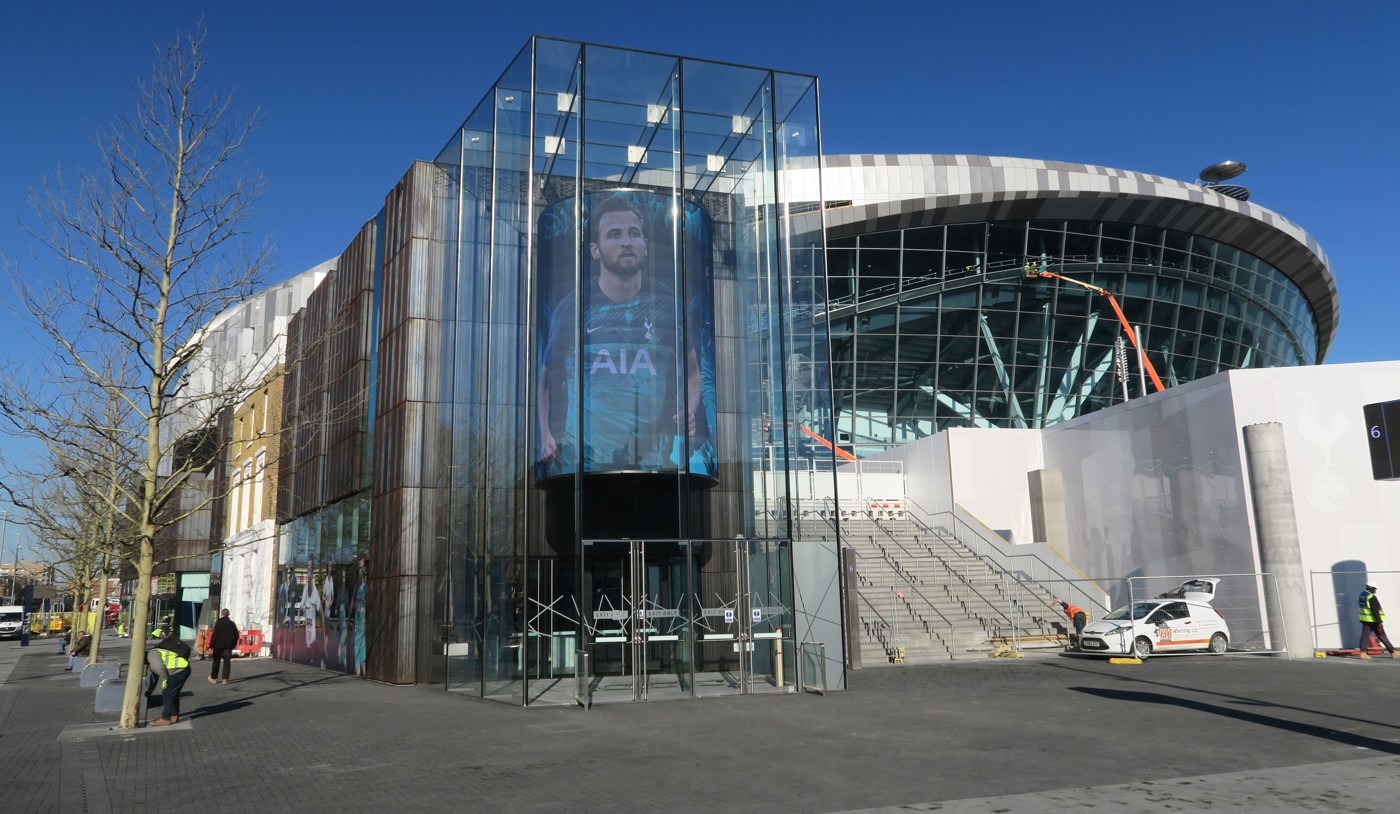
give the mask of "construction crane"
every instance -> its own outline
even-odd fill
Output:
[[[1161,392],[1166,389],[1145,351],[1140,345],[1135,331],[1129,322],[1114,296],[1106,289],[1037,267],[1034,263],[1028,263],[1024,268],[1024,277],[1029,279],[1038,278],[1057,279],[1087,289],[1104,297],[1108,302],[1121,324],[1125,333],[1138,355],[1157,392]]]
[[[856,456],[828,440],[805,426],[799,426],[799,429],[805,434],[816,440],[820,444],[830,449],[838,456],[847,461],[853,461],[857,460]]]

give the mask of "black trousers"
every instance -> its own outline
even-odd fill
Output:
[[[1388,638],[1385,631],[1382,623],[1378,622],[1372,623],[1363,621],[1360,642],[1358,646],[1359,651],[1363,653],[1367,652],[1369,635],[1373,633],[1380,644],[1384,647],[1387,652],[1394,652],[1394,648]]]
[[[212,666],[210,678],[216,680],[221,678],[226,681],[230,678],[232,654],[232,649],[215,649],[211,651]],[[220,665],[222,662],[222,675],[220,675]]]

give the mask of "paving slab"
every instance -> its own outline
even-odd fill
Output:
[[[871,668],[850,673],[850,690],[829,695],[776,695],[527,710],[460,696],[434,687],[394,687],[268,659],[239,660],[230,686],[207,684],[207,662],[195,662],[180,725],[139,733],[109,731],[112,716],[94,715],[90,690],[47,678],[63,666],[44,656],[16,655],[0,646],[0,759],[25,781],[7,791],[6,811],[296,811],[300,814],[384,811],[757,812],[1126,810],[1177,811],[1228,798],[1236,810],[1396,810],[1400,784],[1400,662],[1332,658],[1298,661],[1256,657],[1152,658],[1139,665],[1110,665],[1104,660],[1055,656]]]

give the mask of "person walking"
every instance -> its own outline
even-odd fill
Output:
[[[150,723],[151,726],[163,726],[179,722],[179,699],[180,693],[191,672],[189,665],[190,647],[172,634],[161,640],[147,655],[147,663],[153,674],[159,678],[159,689],[162,701],[162,717]]]
[[[1383,624],[1385,617],[1381,604],[1376,596],[1376,586],[1367,583],[1358,598],[1358,614],[1362,629],[1357,653],[1361,659],[1370,659],[1368,640],[1372,634],[1381,643],[1392,659],[1400,658],[1400,654],[1393,646],[1386,635]]]
[[[79,657],[84,655],[89,651],[91,644],[91,636],[85,631],[78,631],[77,635],[72,648],[69,652],[69,657],[65,671],[72,671],[75,660]]]
[[[208,679],[210,683],[217,683],[221,677],[223,685],[229,684],[232,654],[238,644],[239,630],[236,624],[229,617],[229,609],[221,609],[219,618],[214,624],[209,642],[212,661],[211,673]],[[222,662],[222,675],[220,675],[220,666]]]
[[[1070,643],[1072,648],[1079,649],[1082,635],[1087,619],[1087,614],[1082,608],[1062,600],[1056,600],[1074,626],[1075,632]]]

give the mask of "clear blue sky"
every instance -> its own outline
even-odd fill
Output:
[[[155,47],[204,16],[209,30],[210,80],[267,114],[247,157],[269,176],[261,216],[279,249],[279,278],[339,254],[413,160],[431,158],[532,33],[752,64],[820,76],[825,152],[968,153],[1057,159],[1135,170],[1191,181],[1201,167],[1225,159],[1247,162],[1255,202],[1292,219],[1319,239],[1332,261],[1342,299],[1340,330],[1328,363],[1400,358],[1394,330],[1400,189],[1397,131],[1400,127],[1400,6],[1391,2],[994,3],[821,3],[505,3],[404,1],[375,4],[313,2],[57,2],[8,0],[0,29],[0,254],[23,265],[33,250],[19,222],[30,219],[26,193],[61,163],[90,165],[95,155],[86,134],[131,105],[133,81],[146,75]]]

